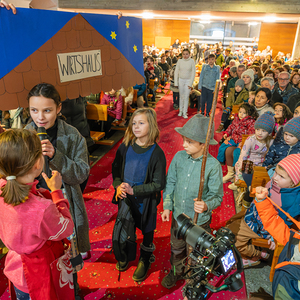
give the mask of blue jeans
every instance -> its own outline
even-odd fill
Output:
[[[204,116],[205,106],[206,103],[206,116],[208,116],[211,110],[213,98],[213,90],[210,90],[204,87],[202,87],[201,100],[201,112]]]
[[[17,289],[18,288],[14,287],[16,294],[17,300],[29,300],[31,299],[29,294],[26,293]]]

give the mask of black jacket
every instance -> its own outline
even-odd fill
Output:
[[[156,228],[156,224],[157,206],[160,202],[161,198],[161,192],[164,188],[166,183],[166,159],[164,153],[160,147],[156,143],[156,146],[152,154],[148,165],[147,172],[144,184],[133,187],[134,196],[140,196],[144,197],[143,204],[143,212],[140,227],[137,223],[136,226],[142,230],[143,234],[151,231]],[[113,185],[115,189],[123,182],[125,165],[126,159],[126,154],[129,147],[122,143],[118,149],[116,155],[115,159],[112,165]],[[114,196],[112,202],[116,204],[115,195]]]

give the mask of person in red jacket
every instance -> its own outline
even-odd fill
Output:
[[[224,183],[234,178],[235,173],[234,166],[237,161],[239,157],[240,151],[240,144],[242,140],[242,135],[247,134],[254,134],[255,132],[254,124],[258,116],[254,106],[247,103],[242,103],[239,108],[238,114],[236,114],[234,120],[224,133],[223,138],[224,140],[219,149],[217,159],[222,163],[226,162],[228,171],[227,175],[222,178]]]
[[[62,240],[73,233],[74,224],[69,209],[69,203],[60,189],[62,185],[62,177],[57,171],[53,171],[50,180],[43,172],[42,174],[51,192],[47,190],[35,188],[39,181],[35,180],[43,171],[44,159],[40,140],[36,134],[28,130],[18,129],[12,129],[0,134],[0,238],[9,250],[6,258],[4,272],[7,277],[14,287],[17,298],[23,300],[32,299],[57,300],[62,288],[57,289],[53,281],[50,264],[64,254],[64,246]],[[67,276],[60,277],[67,280],[64,285],[69,289],[68,297],[63,298],[67,300],[74,300],[74,289],[71,264],[69,264],[70,270]],[[16,299],[12,288],[12,299]]]

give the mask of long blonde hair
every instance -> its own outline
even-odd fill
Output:
[[[42,155],[41,142],[35,133],[25,129],[11,129],[0,134],[0,176],[4,178],[8,176],[17,176],[15,177],[26,175],[33,167],[36,162]],[[5,203],[15,206],[25,201],[28,196],[31,186],[26,184],[19,183],[16,179],[8,180],[5,186],[1,188],[2,192],[1,197],[3,197]]]
[[[146,143],[145,142],[145,147],[149,146],[158,141],[160,133],[158,128],[157,119],[156,113],[154,109],[146,107],[142,108],[140,108],[135,111],[132,116],[130,120],[126,131],[124,137],[123,143],[127,146],[130,144],[133,145],[137,139],[134,134],[132,130],[132,125],[134,117],[139,114],[145,114],[147,118],[147,120],[149,124],[148,139]]]

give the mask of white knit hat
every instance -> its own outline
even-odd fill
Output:
[[[255,81],[254,80],[254,73],[253,69],[248,69],[242,73],[241,78],[242,80],[244,76],[249,76],[251,78],[251,82]]]

